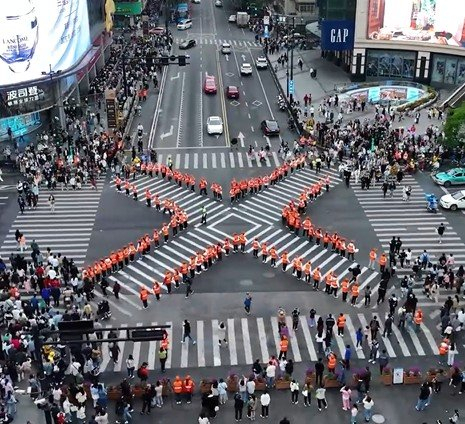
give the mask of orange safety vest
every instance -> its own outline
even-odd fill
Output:
[[[161,292],[161,288],[159,284],[157,283],[156,282],[153,286],[153,291],[155,295],[160,294]]]
[[[357,297],[359,294],[359,289],[358,285],[353,285],[351,290],[352,294],[353,297]]]
[[[259,248],[259,244],[257,240],[254,240],[252,246],[253,246],[253,250],[258,250]]]
[[[345,326],[346,320],[345,316],[339,316],[337,320],[337,327],[339,328],[343,328]]]
[[[315,269],[315,271],[313,273],[313,278],[315,281],[319,281],[321,278],[321,274],[319,270],[320,269]]]
[[[414,320],[415,324],[419,324],[418,325],[422,323],[423,317],[423,313],[421,311],[417,311],[415,314]]]
[[[349,283],[347,279],[344,279],[341,284],[342,292],[344,293],[348,293],[349,289]]]
[[[386,265],[387,261],[386,255],[384,254],[382,254],[379,259],[379,264],[382,265]]]
[[[140,297],[142,301],[147,300],[148,298],[149,293],[148,292],[146,289],[142,289],[140,292]]]
[[[376,250],[374,249],[372,249],[369,254],[370,261],[371,260],[373,261],[376,260],[377,254],[376,255]]]
[[[182,393],[182,381],[180,380],[175,380],[173,383],[173,387],[174,393],[178,394]]]
[[[336,365],[336,357],[332,354],[330,354],[328,358],[328,368],[331,369],[335,369]]]
[[[280,343],[280,351],[285,352],[287,352],[288,348],[288,343],[289,343],[287,339],[285,338],[286,339],[282,339]]]

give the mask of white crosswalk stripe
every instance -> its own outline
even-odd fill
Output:
[[[250,168],[254,168],[258,167],[273,168],[277,167],[284,162],[277,152],[271,152],[269,157],[267,157],[265,163],[261,163],[257,160],[251,161],[246,152],[235,151],[233,152],[214,152],[202,153],[158,153],[158,162],[167,164],[168,158],[172,159],[176,169],[182,170],[191,169],[209,169]]]
[[[209,37],[200,37],[202,38],[194,37],[174,37],[174,44],[179,44],[187,39],[194,39],[196,42],[196,44],[221,46],[223,43],[227,43],[233,47],[250,47],[261,48],[262,46],[258,43],[254,41],[244,40],[236,40],[220,39],[216,39]]]
[[[182,333],[182,322],[158,322],[158,324],[173,325],[169,332],[170,345],[167,364],[167,368],[178,368],[238,365],[251,365],[257,357],[263,362],[267,362],[271,355],[279,353],[279,337],[276,317],[236,318],[226,319],[228,344],[220,347],[218,341],[218,327],[219,319],[199,320],[191,323],[193,331],[192,336],[197,343],[193,345],[187,340],[181,345]],[[380,348],[386,348],[391,358],[413,356],[438,355],[436,344],[430,344],[431,333],[426,325],[422,325],[418,333],[396,329],[392,336],[380,340]],[[293,332],[290,319],[287,323],[289,328],[290,340],[287,356],[296,362],[315,361],[318,356],[318,348],[315,341],[316,329],[308,327],[306,317],[301,316],[298,330]],[[154,360],[154,352],[159,351],[159,341],[133,343],[129,342],[119,342],[122,359],[130,354],[139,359],[138,363],[145,361],[149,364],[149,369],[160,368],[159,360]],[[355,350],[353,334],[349,330],[365,326],[371,315],[358,314],[351,318],[351,328],[347,328],[343,337],[334,335],[332,348],[339,357],[343,357],[346,345],[350,345],[358,358],[368,357],[369,351],[366,343],[363,350]],[[107,358],[100,367],[102,371],[120,371],[122,360],[115,364]],[[135,325],[142,326],[142,322]]]
[[[63,191],[57,190],[50,192],[46,190],[40,192],[37,210],[26,209],[23,215],[19,212],[0,248],[0,256],[7,257],[12,253],[16,254],[21,252],[17,249],[15,234],[16,228],[25,235],[27,248],[24,253],[28,258],[31,254],[30,243],[35,240],[44,254],[48,247],[54,253],[60,253],[68,258],[72,258],[78,266],[84,263],[89,244],[102,191],[104,179],[97,180],[97,190],[93,190],[87,186],[80,190],[72,191]],[[55,212],[51,214],[48,198],[52,192],[55,198]]]
[[[405,175],[402,183],[397,185],[393,198],[389,198],[389,193],[384,200],[381,188],[382,182],[376,184],[368,190],[361,190],[359,185],[353,187],[354,192],[385,251],[389,253],[389,244],[393,236],[401,238],[402,244],[401,248],[407,250],[409,247],[412,251],[412,260],[416,259],[426,248],[433,263],[437,260],[442,253],[448,254],[452,253],[456,259],[456,263],[463,263],[465,258],[465,245],[449,223],[441,209],[436,215],[426,211],[425,192],[412,175]],[[425,307],[434,307],[438,306],[423,293],[423,281],[418,281],[415,285],[413,291],[418,299],[418,306]],[[402,200],[402,189],[403,185],[411,185],[412,192],[409,203]],[[447,227],[441,244],[439,244],[436,229],[442,222]],[[397,275],[401,278],[405,275],[411,275],[410,267],[401,268],[397,262]],[[440,304],[448,298],[446,297],[454,292],[441,289],[439,299]],[[374,285],[372,292],[376,292],[378,285]]]

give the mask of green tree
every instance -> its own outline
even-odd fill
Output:
[[[465,142],[465,103],[455,109],[451,109],[448,114],[444,128],[445,140],[445,144],[450,147],[455,147]]]

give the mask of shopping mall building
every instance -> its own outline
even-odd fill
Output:
[[[140,15],[146,0],[133,0],[122,3],[111,0],[15,0],[3,3],[0,12],[0,31],[1,35],[0,54],[0,140],[6,140],[8,128],[11,128],[14,137],[30,133],[42,125],[57,121],[64,127],[66,104],[82,105],[88,95],[89,83],[103,66],[110,53],[111,36],[105,29],[105,21],[109,22],[105,7],[108,12]]]
[[[353,48],[322,53],[342,67],[350,74],[352,81],[392,80],[404,80],[439,86],[457,86],[465,83],[465,0],[319,0],[320,20],[345,20],[352,23],[354,29]]]

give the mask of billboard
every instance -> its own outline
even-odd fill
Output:
[[[42,72],[57,71],[65,71],[74,65],[86,52],[90,46],[90,38],[86,0],[15,0],[2,3],[0,10],[0,85],[6,85],[17,84],[43,77]]]
[[[321,49],[324,51],[337,51],[352,50],[354,45],[354,37],[355,25],[354,21],[346,20],[323,20],[321,26]]]
[[[369,0],[367,35],[368,39],[399,42],[407,42],[411,41],[438,44],[446,46],[465,47],[465,0]]]

